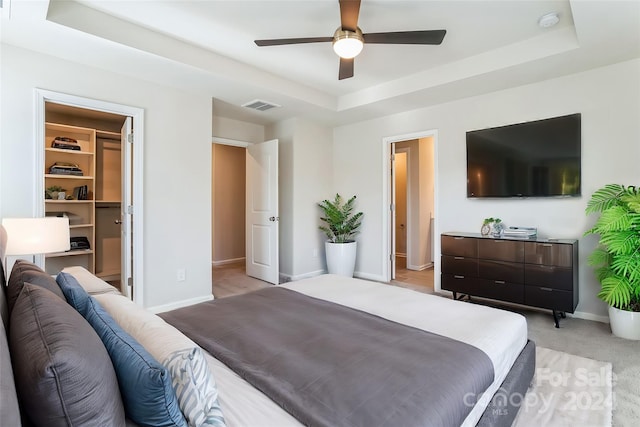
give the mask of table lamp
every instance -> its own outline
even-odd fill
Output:
[[[6,256],[36,255],[49,253],[66,251],[70,249],[70,241],[69,222],[68,218],[58,217],[42,217],[38,218],[2,218],[2,226],[6,229],[7,239]]]

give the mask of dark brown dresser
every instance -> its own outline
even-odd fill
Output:
[[[474,296],[520,304],[552,310],[556,327],[559,327],[559,317],[565,317],[566,312],[573,313],[578,303],[578,241],[567,239],[528,239],[496,238],[473,233],[448,232],[441,235],[441,288],[452,292],[455,299]]]

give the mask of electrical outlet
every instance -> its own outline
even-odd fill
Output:
[[[183,268],[179,268],[181,269],[178,269],[176,274],[176,278],[178,282],[182,282],[186,280],[186,270]]]

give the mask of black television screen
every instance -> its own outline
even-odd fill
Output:
[[[540,197],[579,196],[581,192],[581,114],[574,114],[565,116],[493,128],[470,131],[466,132],[467,164],[467,197],[472,198],[495,197]]]

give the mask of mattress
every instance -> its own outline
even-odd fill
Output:
[[[464,421],[463,426],[472,426],[477,423],[493,395],[503,381],[515,360],[527,342],[526,320],[521,315],[488,307],[455,301],[436,296],[378,283],[332,275],[324,275],[286,284],[281,286],[312,297],[329,301],[370,313],[386,319],[462,341],[483,351],[493,363],[495,376],[494,381]],[[266,396],[237,375],[222,363],[207,354],[208,362],[218,384],[220,402],[228,427],[278,426],[301,426],[299,422]]]

